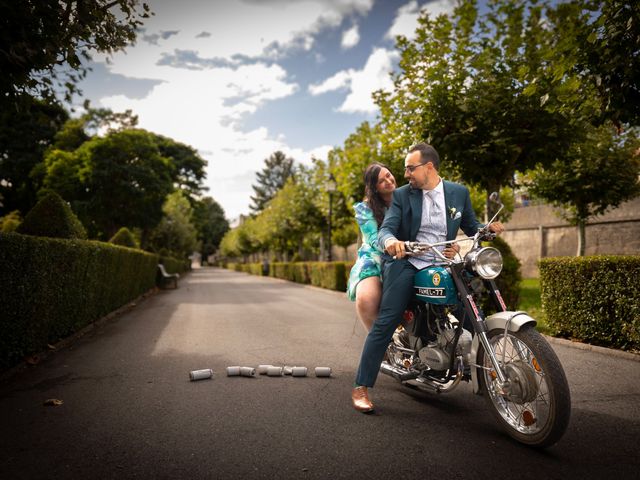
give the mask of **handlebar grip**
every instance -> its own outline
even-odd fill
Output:
[[[491,241],[495,239],[497,235],[496,233],[490,231],[483,233],[481,236],[481,240],[484,241]]]

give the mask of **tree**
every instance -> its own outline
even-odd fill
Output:
[[[433,20],[426,14],[420,15],[415,41],[399,37],[397,44],[401,54],[400,71],[394,78],[394,92],[377,92],[375,99],[381,110],[381,127],[385,148],[398,152],[419,141],[426,141],[435,146],[443,160],[442,170],[446,175],[479,185],[488,193],[513,183],[515,171],[525,171],[539,163],[548,164],[568,148],[573,122],[563,106],[568,101],[574,110],[580,97],[575,91],[582,85],[567,74],[554,84],[548,65],[558,35],[543,22],[545,11],[544,4],[530,4],[517,0],[497,0],[488,4],[488,11],[480,16],[474,1],[466,0],[459,3],[451,18],[442,15]]]
[[[63,192],[87,228],[91,238],[107,239],[112,237],[121,226],[142,229],[141,243],[144,248],[148,232],[157,225],[162,217],[162,206],[166,196],[172,191],[172,168],[170,160],[161,155],[154,135],[142,130],[132,130],[114,132],[103,137],[94,137],[72,152],[57,150],[50,151],[45,159],[46,173],[43,190]]]
[[[255,195],[251,197],[252,204],[250,208],[254,214],[261,212],[266,205],[285,184],[288,179],[294,174],[294,159],[286,157],[284,153],[280,151],[276,151],[268,158],[264,160],[265,166],[262,171],[256,173],[257,181],[257,185],[252,185]]]
[[[202,256],[205,258],[214,253],[218,248],[223,237],[229,229],[229,223],[225,217],[223,208],[212,197],[206,197],[195,201],[193,208],[193,222],[196,228],[198,239],[202,244]]]
[[[195,198],[208,188],[202,186],[202,183],[206,175],[205,170],[207,163],[198,153],[193,147],[184,144],[163,136],[156,135],[156,142],[162,156],[171,160],[172,170],[172,176],[174,187],[187,193],[191,203],[195,207]]]
[[[600,121],[611,120],[620,131],[624,124],[640,125],[640,11],[635,3],[627,0],[574,0],[565,6],[559,5],[559,8],[578,10],[583,11],[574,42],[566,42],[567,48],[560,52],[567,63],[572,62],[572,67],[589,80],[598,92],[600,100]]]
[[[191,254],[197,247],[197,231],[191,221],[192,215],[192,209],[185,193],[179,190],[169,194],[162,208],[164,215],[158,226],[151,232],[147,247],[159,254],[165,256],[172,256],[176,258],[185,258]]]
[[[388,152],[383,151],[381,142],[382,132],[379,124],[371,126],[366,120],[358,126],[355,132],[348,136],[342,148],[333,148],[328,155],[328,163],[335,178],[340,192],[345,199],[351,204],[362,200],[364,196],[364,186],[363,177],[364,171],[370,163],[377,162],[390,165],[392,158]],[[398,174],[403,173],[399,167],[393,171]]]
[[[0,212],[9,212],[17,209],[24,215],[37,203],[37,192],[41,186],[43,172],[36,168],[42,161],[44,152],[53,144],[57,133],[68,119],[68,114],[63,108],[57,105],[50,105],[40,100],[31,99],[19,113],[8,109],[0,108],[0,194],[3,199]]]
[[[578,228],[578,247],[577,256],[583,256],[585,252],[585,227],[588,219],[603,213],[610,207],[617,207],[623,202],[640,194],[640,142],[634,129],[618,137],[610,126],[602,126],[597,128],[591,127],[585,142],[574,143],[565,158],[558,159],[547,169],[540,167],[532,172],[529,188],[532,193],[562,208],[562,216]]]
[[[73,94],[77,93],[76,83],[86,75],[88,68],[83,62],[91,59],[90,52],[101,52],[109,55],[132,43],[143,20],[149,17],[150,11],[146,3],[140,4],[139,0],[91,0],[80,2],[71,1],[23,0],[18,2],[4,1],[0,4],[0,16],[2,23],[0,36],[0,110],[12,110],[28,95],[40,97],[48,103],[56,103],[56,91],[64,92],[65,100],[70,101]]]

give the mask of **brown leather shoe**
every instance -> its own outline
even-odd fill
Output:
[[[354,388],[353,389],[351,395],[352,399],[352,403],[355,409],[360,412],[365,413],[369,413],[373,411],[374,407],[368,396],[368,391],[367,387],[363,386],[359,386]]]

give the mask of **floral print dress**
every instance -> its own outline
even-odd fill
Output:
[[[381,275],[381,250],[378,244],[378,225],[374,217],[373,211],[364,201],[354,204],[355,217],[361,231],[362,232],[363,242],[361,246],[358,250],[358,257],[350,272],[347,288],[347,296],[351,301],[355,301],[357,284],[364,278]]]

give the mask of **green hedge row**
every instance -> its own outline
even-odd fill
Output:
[[[161,256],[158,263],[162,263],[168,273],[182,273],[187,271],[191,269],[191,261],[188,259],[178,259],[171,257]]]
[[[31,236],[14,233],[0,233],[0,360],[0,369],[17,364],[24,356],[45,350],[48,343],[54,343],[115,310],[154,287],[159,256],[141,251],[94,241],[57,239]]]
[[[591,256],[587,257],[567,257],[542,259],[539,263],[540,271],[541,301],[549,325],[556,335],[598,345],[626,350],[640,350],[640,256]]]
[[[269,276],[287,280],[303,284],[308,284],[319,287],[339,291],[346,291],[346,287],[349,273],[354,262],[274,262],[269,265]],[[238,263],[228,263],[225,268],[255,275],[263,275],[263,267],[261,263],[250,263],[246,264]]]

